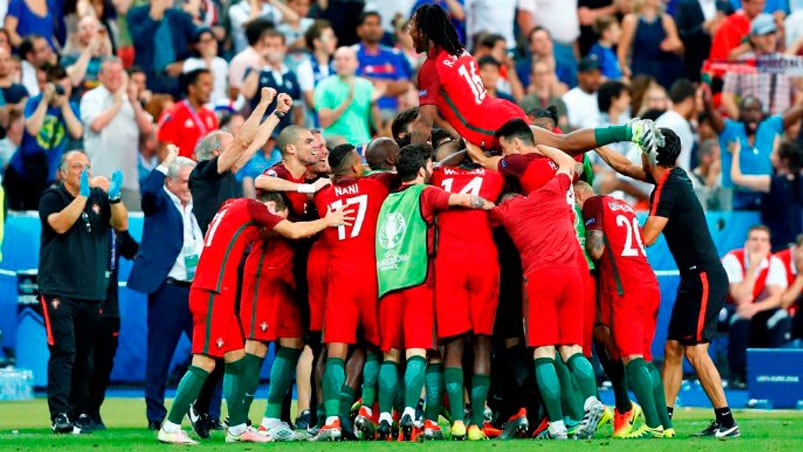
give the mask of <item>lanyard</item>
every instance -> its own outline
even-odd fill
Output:
[[[186,98],[183,102],[187,108],[193,121],[199,129],[201,133],[199,135],[204,136],[207,134],[208,130],[203,122],[193,107]]]

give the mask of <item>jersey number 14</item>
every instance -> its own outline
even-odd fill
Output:
[[[483,177],[475,177],[459,191],[458,194],[468,194],[472,195],[479,196],[483,180]],[[441,183],[442,188],[446,191],[451,193],[455,193],[453,190],[454,178],[445,178]]]

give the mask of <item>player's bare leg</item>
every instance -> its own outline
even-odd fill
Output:
[[[712,434],[708,433],[709,428],[700,435],[703,436],[714,436],[719,437],[736,436],[740,435],[738,424],[735,423],[726,398],[722,384],[721,377],[708,352],[709,343],[703,343],[699,344],[685,346],[685,353],[687,358],[695,370],[699,380],[711,402],[717,415],[717,419],[714,423],[719,425],[717,431]]]
[[[577,383],[584,400],[584,416],[576,434],[580,439],[592,438],[603,413],[605,407],[596,397],[597,390],[596,385],[596,380],[592,365],[583,353],[582,347],[576,344],[574,345],[566,345],[560,346],[560,355],[566,364]]]
[[[267,404],[260,427],[260,431],[267,431],[275,441],[292,441],[298,438],[295,433],[285,422],[280,421],[284,396],[291,388],[296,365],[304,344],[302,338],[279,338],[276,356],[271,369],[270,378],[271,383],[269,389]]]
[[[465,414],[464,413],[464,386],[463,355],[465,344],[465,335],[461,335],[446,341],[444,363],[445,363],[444,374],[444,378],[447,395],[449,400],[450,412],[452,419],[451,434],[452,440],[461,440],[466,438]]]
[[[556,439],[567,439],[567,433],[563,418],[563,413],[561,403],[561,387],[558,378],[557,371],[555,366],[556,350],[554,346],[543,346],[536,347],[533,353],[536,380],[546,411],[549,422],[549,427],[541,438]]]
[[[378,398],[380,415],[377,430],[378,439],[389,440],[392,433],[391,428],[393,420],[392,415],[392,411],[397,389],[399,372],[398,367],[401,355],[400,349],[391,349],[384,354],[384,359],[379,372],[379,385]]]
[[[667,340],[665,344],[665,349],[662,376],[667,407],[670,417],[672,416],[677,397],[682,383],[682,376],[683,372],[682,365],[684,354],[684,348],[678,341],[672,340]]]
[[[404,408],[399,425],[400,429],[400,438],[406,441],[411,441],[415,439],[413,435],[415,426],[414,427],[415,412],[421,393],[424,387],[426,373],[427,359],[427,350],[422,348],[405,349],[406,365],[404,376]]]
[[[362,392],[362,403],[355,421],[355,433],[359,434],[360,439],[374,439],[376,430],[373,411],[377,393],[377,385],[380,369],[380,353],[373,344],[366,346],[366,353],[365,360],[362,372],[363,379]],[[347,380],[349,373],[348,368],[347,371]]]

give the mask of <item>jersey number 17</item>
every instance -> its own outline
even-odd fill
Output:
[[[339,199],[329,204],[330,210],[346,209],[350,206],[357,206],[356,215],[349,238],[355,238],[359,236],[365,217],[368,199],[367,193],[353,197],[344,199]],[[346,235],[345,226],[338,226],[338,240],[342,240],[346,239]]]

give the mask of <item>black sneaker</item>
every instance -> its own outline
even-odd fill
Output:
[[[377,430],[377,436],[379,440],[391,440],[392,436],[392,428],[390,423],[386,420],[382,420],[379,424]]]
[[[690,436],[695,437],[706,437],[715,436],[720,429],[720,424],[715,420],[709,424],[707,428],[697,433],[694,433]]]
[[[401,440],[406,441],[412,441],[412,436],[414,425],[414,420],[409,414],[405,414],[401,419],[399,423],[400,431],[400,436]]]
[[[354,424],[351,418],[346,416],[339,416],[341,424],[341,439],[346,440],[357,440],[354,429]]]
[[[100,413],[93,413],[89,414],[89,416],[92,421],[93,425],[93,430],[98,431],[106,430],[106,427],[100,415]]]
[[[207,422],[209,431],[224,431],[224,426],[219,419],[214,419],[207,416]],[[251,425],[251,420],[246,418],[246,424],[249,428]]]
[[[308,409],[302,411],[297,417],[295,421],[295,425],[296,429],[302,430],[306,430],[310,427],[311,421],[311,413]]]
[[[66,413],[59,413],[53,420],[51,427],[51,431],[56,434],[72,434],[74,431],[74,425],[69,419]]]
[[[415,425],[423,425],[424,419],[424,411],[425,399],[419,399],[418,404],[416,405],[414,421]]]
[[[190,405],[187,413],[187,417],[189,418],[193,430],[197,436],[203,439],[207,439],[210,438],[209,429],[208,414],[204,413],[198,413],[195,409],[193,405]]]
[[[498,438],[501,440],[507,440],[519,438],[526,438],[529,430],[529,424],[526,409],[522,407],[518,412],[510,417],[502,426],[502,431]]]
[[[74,425],[80,429],[80,434],[86,434],[91,433],[94,429],[94,424],[91,418],[87,414],[83,413],[78,416],[78,417],[74,423]]]
[[[717,431],[713,434],[717,438],[734,438],[740,436],[740,428],[735,422],[732,426],[728,427],[722,426],[724,425],[719,425]]]

